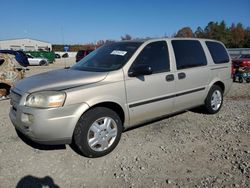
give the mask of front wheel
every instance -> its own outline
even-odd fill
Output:
[[[117,145],[120,139],[122,131],[122,123],[117,113],[112,110],[108,108],[102,107],[98,107],[91,109],[82,115],[77,124],[73,136],[74,142],[77,147],[81,153],[85,156],[94,158],[103,156],[111,152]]]
[[[205,106],[204,106],[206,111],[210,114],[214,114],[218,112],[222,106],[223,102],[223,95],[221,87],[217,86],[218,85],[213,85],[210,90],[205,101]]]

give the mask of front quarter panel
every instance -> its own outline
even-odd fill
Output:
[[[125,120],[124,124],[125,126],[128,124],[129,120],[128,112],[126,104],[126,97],[124,84],[123,73],[122,69],[116,71],[110,72],[104,80],[100,82],[79,87],[66,90],[67,98],[64,105],[70,105],[78,103],[87,103],[90,107],[90,108],[101,103],[108,102],[110,102],[118,104],[123,110],[125,116]]]

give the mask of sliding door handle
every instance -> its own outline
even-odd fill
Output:
[[[185,79],[186,78],[186,74],[183,72],[179,73],[178,74],[178,79]]]

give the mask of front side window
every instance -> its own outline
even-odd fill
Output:
[[[230,62],[229,61],[229,57],[226,51],[226,50],[223,45],[217,42],[210,41],[206,41],[206,44],[208,48],[213,60],[215,64],[226,63]]]
[[[117,43],[113,43],[107,44],[95,50],[88,55],[73,66],[72,65],[71,69],[76,70],[86,71],[99,72],[106,72],[110,71],[117,70],[124,66],[138,48],[142,43],[143,42],[115,42]]]
[[[201,45],[199,41],[195,40],[172,40],[172,45],[173,47],[176,60],[176,65],[178,70],[181,69],[190,68],[194,67],[207,65],[207,62],[205,54]]]
[[[135,66],[146,65],[152,68],[152,73],[156,73],[165,72],[170,70],[169,58],[168,49],[167,45],[165,41],[156,41],[158,42],[153,42],[144,47],[144,48],[137,57],[131,67],[132,68]]]

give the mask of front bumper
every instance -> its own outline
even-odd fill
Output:
[[[67,144],[71,143],[74,130],[77,123],[80,117],[89,107],[86,103],[76,104],[62,107],[58,108],[42,109],[34,108],[27,107],[21,104],[22,100],[21,99],[20,104],[12,104],[10,111],[9,116],[12,122],[16,129],[17,129],[26,136],[32,140],[38,143],[47,144]]]

